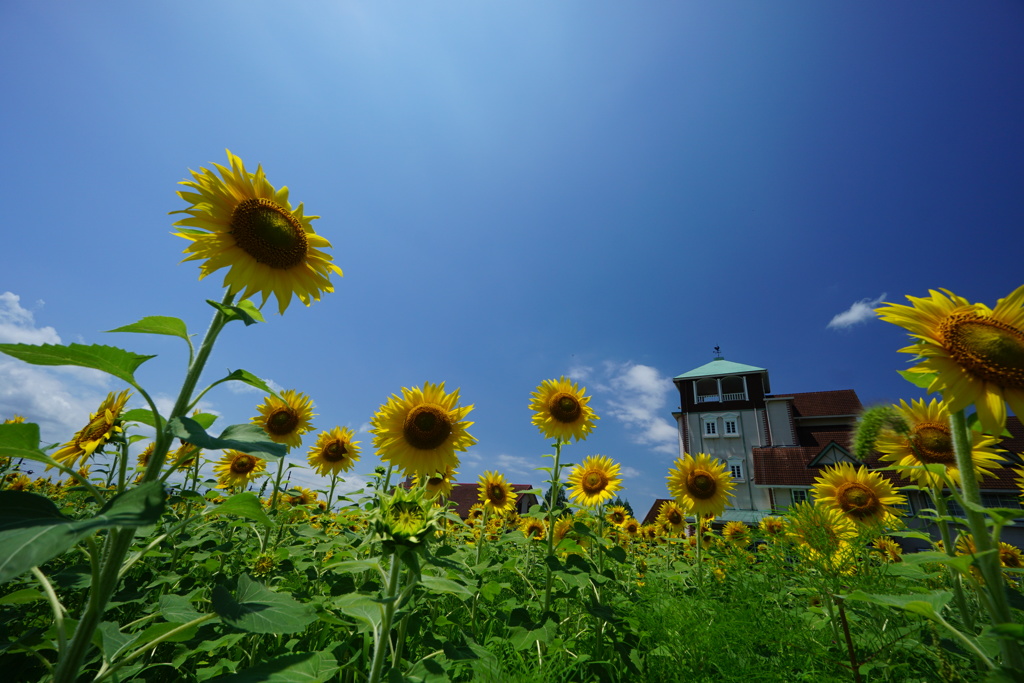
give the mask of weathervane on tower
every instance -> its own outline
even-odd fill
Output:
[[[716,345],[714,348],[714,351],[716,359],[721,359],[722,355],[720,350],[720,346]]]

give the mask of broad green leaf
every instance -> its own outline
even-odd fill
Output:
[[[363,560],[348,560],[335,563],[325,566],[324,570],[331,570],[336,572],[353,573],[360,573],[369,570],[373,570],[380,571],[381,566],[379,560],[373,559],[365,559]]]
[[[268,633],[279,634],[300,632],[316,619],[315,611],[311,606],[301,604],[286,594],[274,592],[243,573],[239,578],[237,590],[234,597],[222,586],[216,586],[213,591],[211,600],[215,612],[227,623],[240,630],[255,633]]]
[[[902,377],[915,386],[927,390],[937,376],[937,373],[922,371],[907,370],[903,371],[897,371]]]
[[[859,590],[842,597],[848,600],[858,600],[880,605],[900,608],[917,614],[931,620],[935,621],[939,620],[939,613],[942,609],[952,598],[952,593],[945,591],[937,591],[926,593],[907,595],[885,595],[869,594]]]
[[[250,385],[276,397],[278,394],[263,380],[257,376],[243,369],[239,369],[232,372],[227,376],[214,383],[217,384],[228,381],[239,381]]]
[[[209,429],[214,423],[218,419],[217,415],[210,413],[197,413],[190,416],[190,419],[195,420],[204,429]]]
[[[102,528],[121,527],[133,528],[156,523],[163,511],[165,494],[159,482],[148,482],[114,497],[93,517],[82,519],[72,519],[63,515],[51,501],[36,494],[18,491],[0,491],[0,545],[5,551],[0,557],[0,583],[9,580],[63,553],[83,538]]]
[[[242,321],[247,327],[258,322],[265,322],[261,312],[251,301],[245,300],[235,305],[227,305],[211,300],[206,300],[209,304],[221,312],[225,317],[227,322],[238,320]]]
[[[180,318],[161,316],[147,316],[136,322],[128,325],[107,331],[111,333],[118,332],[156,334],[174,336],[190,341],[186,325]]]
[[[122,633],[115,622],[105,621],[98,625],[97,629],[93,637],[94,642],[99,646],[103,654],[104,659],[109,662],[113,660],[119,654],[130,646],[136,639],[136,635]]]
[[[951,557],[945,553],[936,551],[921,551],[921,552],[905,554],[902,557],[904,562],[913,565],[920,565],[926,563],[935,563],[952,567],[962,574],[968,572],[973,562],[973,558],[969,555]]]
[[[62,366],[69,365],[89,368],[103,371],[135,386],[134,372],[141,364],[155,356],[140,355],[115,347],[100,345],[83,345],[79,344],[57,345],[0,344],[0,351],[25,362],[36,365]]]
[[[196,610],[190,601],[186,597],[178,595],[164,595],[159,598],[159,603],[161,615],[166,621],[177,624],[186,623],[199,618],[203,615]]]
[[[19,423],[17,424],[0,424],[0,457],[21,458],[45,463],[51,467],[57,463],[39,449],[39,428],[37,424],[31,423]]]
[[[470,600],[473,596],[473,592],[466,586],[452,580],[427,574],[422,574],[420,583],[431,593],[447,593],[457,595]]]
[[[41,591],[31,588],[16,591],[4,596],[0,597],[0,605],[8,605],[23,604],[39,600],[45,600],[46,596]]]
[[[228,426],[218,437],[211,437],[200,424],[191,418],[185,416],[170,420],[170,427],[173,435],[199,447],[210,450],[232,449],[275,462],[284,457],[287,452],[287,446],[273,442],[262,428],[254,424],[240,424]]]
[[[348,616],[376,629],[382,622],[382,611],[380,602],[365,595],[356,592],[340,596],[331,602],[331,606]]]
[[[256,667],[233,674],[213,679],[214,683],[320,683],[334,679],[338,674],[339,664],[333,655],[327,652],[318,652],[314,653],[297,653],[280,656],[263,663]]]
[[[272,522],[263,509],[258,497],[253,492],[242,492],[232,496],[222,503],[209,507],[203,511],[203,515],[213,515],[228,514],[250,519],[267,526],[271,526]]]
[[[124,422],[135,422],[147,425],[156,429],[156,422],[153,413],[150,409],[133,409],[122,413],[121,417]]]

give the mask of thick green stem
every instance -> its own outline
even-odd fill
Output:
[[[961,491],[965,504],[965,511],[978,556],[976,560],[985,582],[984,590],[990,599],[988,606],[993,625],[1013,623],[1013,619],[1000,567],[998,551],[987,528],[985,515],[969,505],[981,505],[980,489],[974,468],[970,435],[963,410],[951,414],[950,421],[955,453],[961,481]],[[1024,671],[1024,652],[1017,641],[1004,636],[1000,642],[1005,665],[1017,671]]]
[[[382,623],[375,632],[374,653],[368,683],[380,683],[385,653],[388,648],[390,637],[391,626],[397,605],[401,561],[397,551],[392,557],[392,562],[386,588],[387,594],[383,608]]]
[[[941,490],[937,488],[928,488],[939,516],[938,523],[944,550],[949,557],[955,557],[955,549],[947,520],[948,512],[946,502]],[[962,577],[952,566],[948,569],[954,589],[954,598],[964,624],[969,631],[974,632],[975,628],[973,615],[969,609],[963,589]]]
[[[547,553],[545,591],[543,605],[543,613],[547,613],[550,608],[553,583],[553,574],[550,564],[550,559],[554,556],[555,506],[560,485],[560,453],[563,442],[559,439],[555,444],[554,462],[551,474],[548,506]]]

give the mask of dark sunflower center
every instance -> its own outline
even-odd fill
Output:
[[[677,526],[683,523],[683,516],[677,508],[669,510],[666,518],[672,525]]]
[[[608,479],[603,472],[597,471],[588,471],[581,479],[581,486],[584,492],[589,495],[593,495],[598,494],[604,491],[609,483]]]
[[[256,464],[255,458],[247,455],[238,455],[232,462],[230,468],[233,473],[242,475],[251,473],[255,468]]]
[[[270,200],[251,198],[242,201],[234,209],[231,220],[231,232],[237,245],[257,261],[277,269],[287,269],[295,267],[304,261],[307,255],[308,243],[302,224],[292,213]]]
[[[436,488],[440,486],[445,482],[444,477],[435,476],[431,477],[427,480],[427,486],[431,488]]]
[[[286,407],[275,410],[266,421],[266,429],[271,435],[278,436],[283,436],[291,434],[298,426],[300,421],[298,414]]]
[[[577,421],[580,417],[582,413],[582,406],[579,400],[575,395],[564,392],[559,392],[553,396],[549,403],[549,410],[552,417],[556,420],[563,423],[572,423]]]
[[[79,440],[83,442],[103,439],[111,427],[105,418],[99,418],[89,424]]]
[[[916,454],[921,463],[932,464],[941,464],[950,465],[955,464],[955,454],[949,428],[941,424],[927,422],[918,424],[914,429],[911,440],[916,449]]]
[[[325,461],[333,463],[344,460],[348,452],[344,443],[340,441],[336,440],[331,442],[321,450],[321,456]]]
[[[704,500],[711,498],[715,495],[717,488],[717,482],[715,477],[711,474],[702,470],[692,470],[687,477],[687,491],[692,497]]]
[[[435,404],[423,404],[415,407],[407,416],[404,425],[404,435],[408,443],[414,447],[423,450],[435,449],[443,445],[451,434],[452,425],[447,411]]]
[[[495,484],[490,487],[489,496],[490,501],[495,505],[504,505],[506,498],[506,493],[504,488],[499,485]]]
[[[947,317],[939,326],[939,333],[945,347],[956,362],[977,378],[1005,387],[1024,389],[1024,332],[993,318],[972,313],[958,313]]]
[[[857,482],[846,482],[839,486],[836,493],[836,499],[844,512],[855,517],[868,517],[877,515],[882,510],[882,505],[877,495],[869,488]]]
[[[620,524],[625,521],[625,515],[618,511],[614,511],[611,516],[614,524]]]
[[[1003,567],[1018,569],[1024,565],[1021,554],[1017,552],[1000,549],[1000,560]]]

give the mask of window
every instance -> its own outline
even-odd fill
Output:
[[[725,436],[738,436],[737,420],[732,418],[726,418],[723,422],[723,428]]]
[[[730,465],[730,469],[731,473],[733,479],[742,481],[744,479],[743,474],[743,467],[741,463]]]
[[[713,418],[704,422],[704,432],[705,436],[714,437],[718,437],[717,428],[717,421]]]
[[[747,400],[746,387],[744,378],[740,376],[729,376],[721,379],[721,400],[725,401],[738,400]]]
[[[1003,493],[981,493],[981,504],[986,507],[1013,508],[1022,508],[1019,499],[1015,494]],[[962,507],[954,500],[950,499],[947,502],[947,510],[950,515],[956,517],[965,518],[966,514]],[[1022,510],[1021,517],[1024,517],[1024,510]]]
[[[695,382],[695,395],[697,403],[716,402],[721,400],[718,381],[717,379],[702,379]]]
[[[808,491],[804,489],[792,489],[791,492],[792,503],[795,504],[807,502],[808,498]]]

